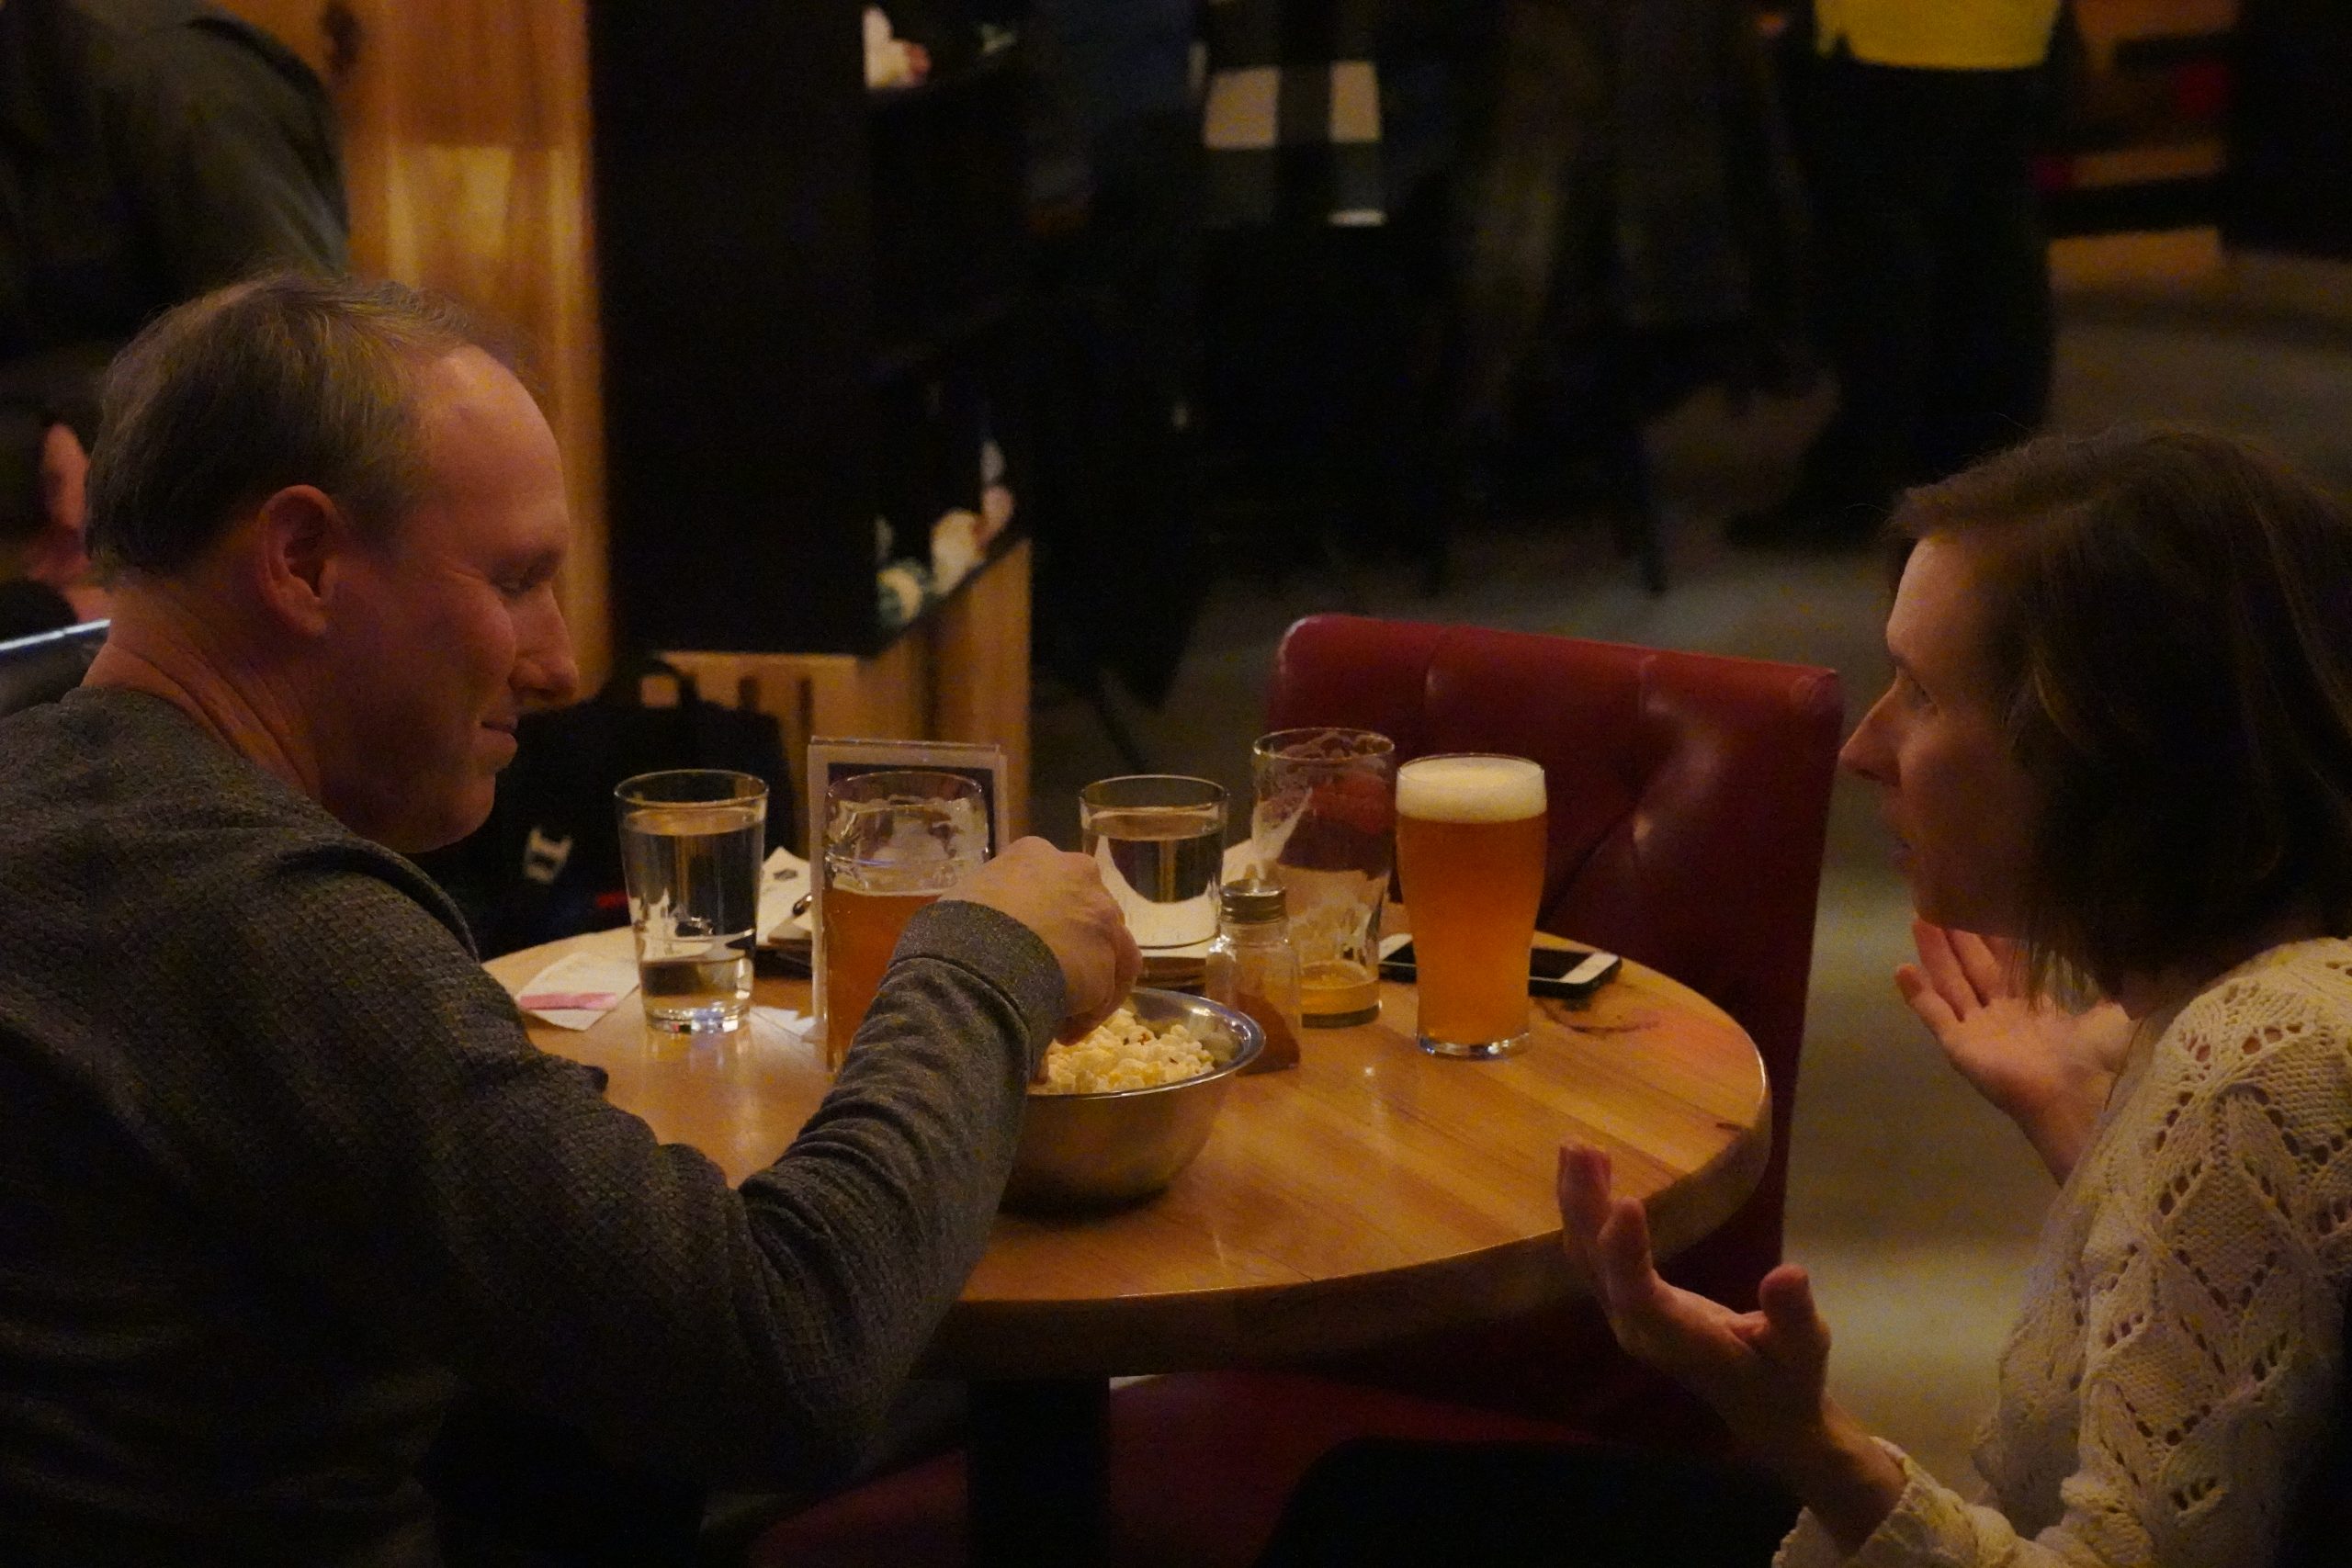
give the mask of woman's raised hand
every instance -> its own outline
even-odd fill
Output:
[[[2120,1008],[2109,1001],[2077,1012],[2025,992],[2016,944],[1913,919],[1913,932],[1920,961],[1897,967],[1895,986],[1964,1078],[2020,1126],[2054,1176],[2062,1182],[2086,1144],[2131,1042],[2132,1023]]]
[[[1902,1470],[1826,1393],[1830,1332],[1814,1304],[1809,1279],[1802,1268],[1785,1263],[1769,1272],[1758,1285],[1759,1311],[1742,1313],[1665,1281],[1656,1270],[1645,1212],[1636,1201],[1613,1197],[1609,1156],[1587,1145],[1567,1145],[1560,1150],[1556,1181],[1565,1249],[1592,1288],[1621,1346],[1632,1356],[1680,1382],[1710,1404],[1753,1457],[1781,1477],[1848,1551],[1858,1550],[1894,1506],[1905,1485]]]

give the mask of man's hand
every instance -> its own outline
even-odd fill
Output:
[[[1656,1271],[1645,1212],[1637,1201],[1613,1197],[1609,1156],[1589,1146],[1570,1145],[1560,1149],[1557,1183],[1564,1247],[1594,1292],[1621,1346],[1632,1356],[1685,1385],[1713,1406],[1753,1457],[1774,1471],[1812,1509],[1848,1552],[1858,1550],[1891,1511],[1904,1488],[1904,1475],[1897,1465],[1826,1393],[1829,1330],[1815,1307],[1808,1278],[1803,1269],[1784,1263],[1765,1276],[1758,1287],[1759,1312],[1741,1313],[1666,1282]]]
[[[987,905],[1019,921],[1043,939],[1061,967],[1066,987],[1066,1014],[1057,1037],[1076,1040],[1104,1020],[1125,1001],[1141,970],[1141,956],[1120,912],[1104,887],[1095,863],[1088,856],[1057,851],[1041,837],[1021,839],[956,886],[947,897]]]
[[[2133,1025],[2120,1007],[2106,1001],[2078,1013],[2025,993],[2016,944],[1939,927],[1915,918],[1912,929],[1920,962],[1899,966],[1894,980],[1905,1001],[1927,1025],[1956,1070],[1994,1105],[2018,1123],[2056,1179],[2063,1181],[2084,1148],[2128,1050]]]

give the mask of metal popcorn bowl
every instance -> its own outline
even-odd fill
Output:
[[[1223,1004],[1170,991],[1137,988],[1126,1003],[1139,1021],[1157,1031],[1182,1022],[1217,1063],[1209,1072],[1174,1083],[1125,1090],[1076,1094],[1030,1093],[1012,1171],[1001,1200],[1007,1211],[1046,1213],[1114,1207],[1159,1193],[1196,1156],[1205,1141],[1231,1079],[1262,1050],[1263,1035],[1256,1021]]]

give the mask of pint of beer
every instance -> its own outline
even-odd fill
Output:
[[[816,917],[817,1000],[828,1071],[839,1071],[856,1031],[876,997],[899,938],[914,915],[981,865],[989,852],[989,820],[985,798],[976,780],[961,774],[924,770],[891,770],[834,779],[827,788]]]
[[[866,892],[845,878],[828,886],[824,917],[825,1064],[830,1072],[839,1072],[852,1036],[869,1010],[899,938],[915,913],[940,898],[940,891]]]
[[[1504,1055],[1525,1043],[1530,1030],[1529,955],[1542,894],[1546,850],[1546,806],[1544,771],[1534,761],[1504,755],[1458,754],[1426,757],[1405,764],[1396,775],[1396,859],[1418,963],[1419,1034],[1423,1048],[1441,1055],[1476,1056]]]

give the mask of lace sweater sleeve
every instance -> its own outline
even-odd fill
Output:
[[[2261,1564],[2273,1559],[2305,1455],[2326,1419],[2336,1380],[2344,1281],[2352,1275],[2352,947],[2333,941],[2273,951],[2218,983],[2183,1010],[2060,1195],[2045,1229],[2025,1309],[2003,1359],[2000,1404],[1979,1455],[1992,1505],[1969,1505],[1905,1461],[1908,1484],[1892,1517],[1849,1561],[1806,1515],[1781,1553],[1786,1568],[1850,1562],[1858,1568],[1923,1564],[2046,1566]]]

